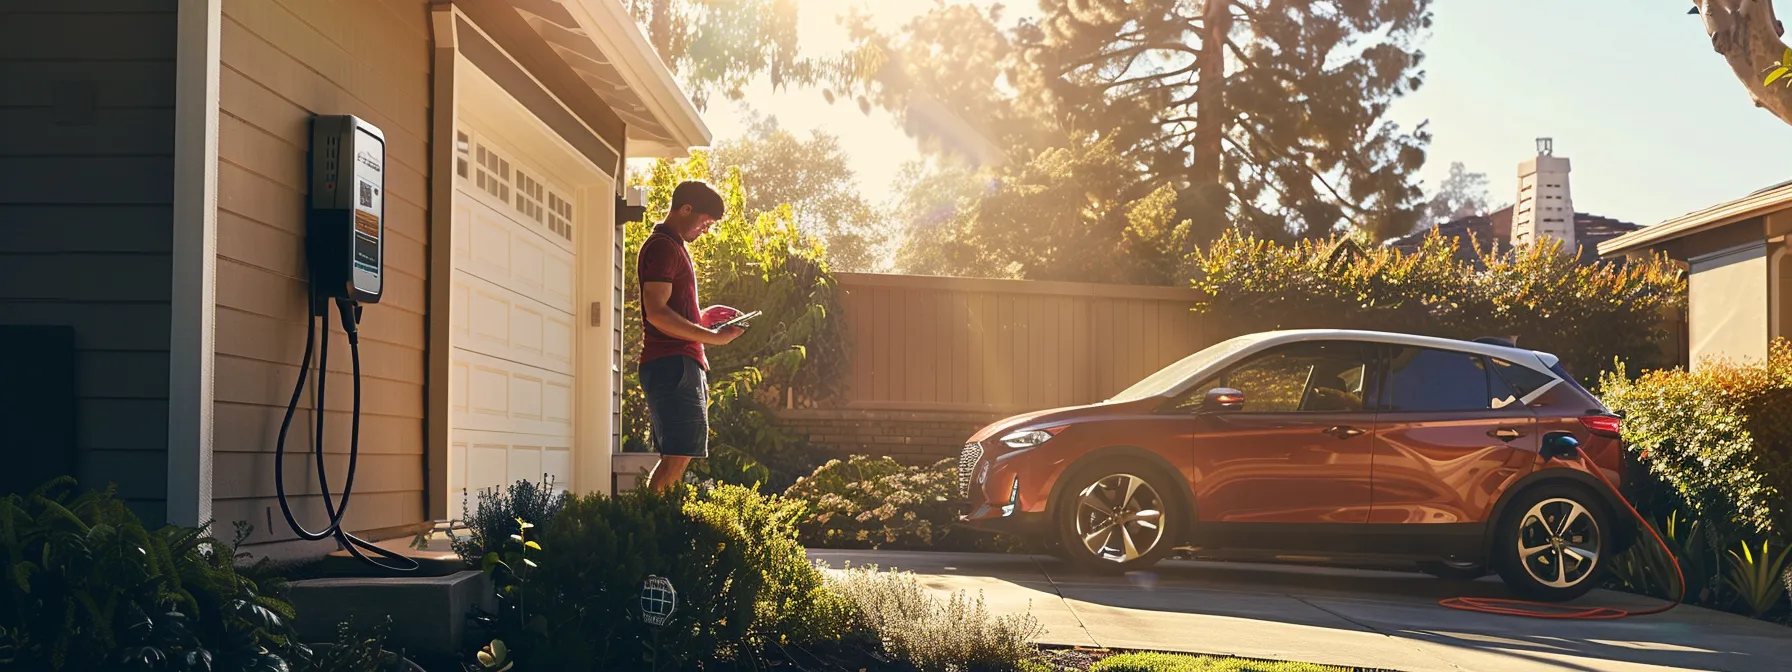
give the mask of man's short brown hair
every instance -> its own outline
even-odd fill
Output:
[[[669,208],[674,211],[686,205],[691,205],[694,212],[706,214],[716,219],[722,219],[726,211],[722,196],[704,181],[688,180],[682,182],[675,187]]]

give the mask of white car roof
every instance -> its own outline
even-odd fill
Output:
[[[1522,402],[1528,403],[1561,382],[1561,377],[1550,369],[1559,361],[1555,355],[1521,348],[1459,340],[1409,334],[1363,330],[1331,329],[1304,329],[1261,332],[1248,335],[1250,344],[1207,365],[1157,396],[1172,397],[1182,394],[1207,376],[1268,348],[1290,343],[1329,340],[1360,341],[1459,351],[1494,357],[1531,369],[1551,378],[1551,382],[1526,395]]]

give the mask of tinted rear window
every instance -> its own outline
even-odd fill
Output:
[[[1499,402],[1512,394],[1506,390],[1499,390],[1498,400],[1482,357],[1473,354],[1425,348],[1406,347],[1400,349],[1389,363],[1388,388],[1388,410],[1399,412],[1421,412],[1482,410],[1501,407]]]
[[[1533,369],[1501,360],[1493,357],[1494,370],[1511,388],[1518,397],[1523,397],[1550,383],[1553,379],[1549,376]],[[1557,372],[1559,376],[1564,374]]]

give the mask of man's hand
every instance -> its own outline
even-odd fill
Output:
[[[727,345],[744,333],[744,329],[737,325],[725,327],[712,332],[715,340],[705,342],[706,345]]]

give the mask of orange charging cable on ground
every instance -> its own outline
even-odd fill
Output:
[[[1597,479],[1613,492],[1645,530],[1654,538],[1674,566],[1676,582],[1680,589],[1680,597],[1660,607],[1633,611],[1609,607],[1575,608],[1549,603],[1514,599],[1459,597],[1440,600],[1440,606],[1467,611],[1548,619],[1587,620],[1615,620],[1629,617],[1662,613],[1674,608],[1684,600],[1686,589],[1683,573],[1675,555],[1657,531],[1605,476],[1602,470],[1588,460],[1583,453],[1577,453],[1577,457]]]

